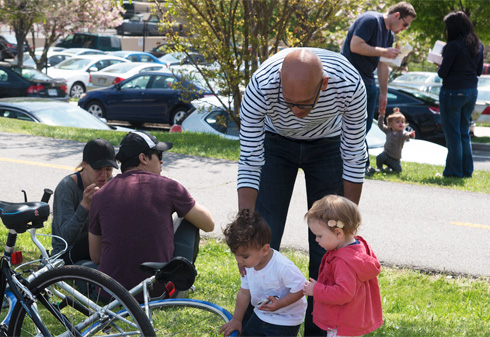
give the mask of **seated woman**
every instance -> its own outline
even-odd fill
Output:
[[[91,201],[94,193],[108,181],[112,175],[113,168],[118,168],[115,159],[115,150],[112,144],[103,139],[96,139],[88,142],[85,146],[83,152],[83,159],[76,172],[67,176],[61,180],[54,192],[52,229],[52,234],[62,237],[68,244],[68,248],[62,257],[66,264],[75,264],[80,261],[85,260],[90,260],[88,241],[88,218]],[[65,244],[59,239],[53,237],[52,242],[53,249],[52,254],[56,254],[65,248]]]

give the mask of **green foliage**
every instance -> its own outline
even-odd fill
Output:
[[[223,103],[223,108],[227,110],[230,116],[239,126],[240,122],[238,115],[243,88],[247,85],[254,71],[271,55],[277,52],[280,47],[314,46],[325,47],[327,40],[323,33],[345,19],[361,0],[277,0],[273,1],[251,0],[206,0],[202,1],[186,0],[172,0],[167,2],[167,6],[159,4],[158,9],[164,18],[162,24],[164,30],[168,32],[168,43],[173,45],[175,49],[186,51],[187,46],[191,46],[204,56],[209,61],[214,62],[212,71],[195,65],[196,69],[206,78],[212,78],[214,83],[218,79],[218,86],[220,91],[234,98],[233,106]],[[184,23],[185,38],[170,29],[176,20]]]

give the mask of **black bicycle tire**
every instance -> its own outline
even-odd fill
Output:
[[[130,313],[142,336],[155,336],[154,330],[148,318],[141,309],[140,306],[131,294],[121,285],[116,281],[105,274],[97,270],[80,266],[64,266],[47,271],[34,279],[28,286],[29,290],[39,299],[46,289],[59,282],[68,280],[88,282],[92,285],[97,287],[101,287],[108,290],[114,298],[118,299],[126,311]],[[19,302],[15,305],[9,325],[8,336],[20,336],[22,325],[26,316],[26,312]]]

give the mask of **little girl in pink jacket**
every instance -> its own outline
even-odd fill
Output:
[[[383,324],[381,298],[377,277],[381,268],[378,259],[369,245],[361,236],[354,236],[361,222],[361,218],[357,205],[346,198],[334,195],[328,195],[314,203],[312,207],[305,216],[310,229],[315,236],[319,245],[327,250],[320,265],[318,280],[311,279],[305,284],[304,295],[313,296],[313,322],[322,329],[327,331],[327,336],[361,336],[377,329]]]

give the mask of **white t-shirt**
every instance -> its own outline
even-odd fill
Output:
[[[303,289],[306,279],[297,266],[283,255],[273,249],[273,256],[266,266],[260,270],[256,270],[253,268],[246,268],[246,275],[241,278],[241,287],[250,291],[251,295],[251,303],[254,307],[254,311],[261,320],[267,323],[286,326],[293,326],[301,324],[303,322],[307,304],[306,298],[304,296],[299,300],[274,312],[264,311],[258,309],[258,302],[270,296],[278,296],[280,299],[289,293],[295,293]]]

